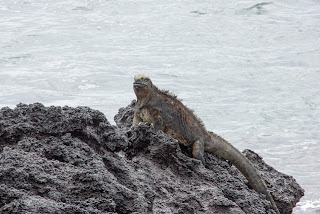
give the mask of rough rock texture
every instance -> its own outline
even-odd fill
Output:
[[[200,162],[191,157],[190,148],[180,147],[176,140],[160,131],[155,131],[147,127],[140,127],[130,128],[133,116],[133,103],[125,108],[121,108],[115,118],[118,127],[112,126],[101,112],[85,107],[72,108],[68,107],[45,107],[41,104],[37,103],[29,105],[20,104],[14,109],[2,108],[0,112],[0,213],[274,213],[269,202],[265,199],[264,195],[259,194],[247,186],[247,181],[235,167],[230,165],[225,161],[210,154],[206,155],[207,169]],[[244,152],[261,172],[270,188],[281,213],[290,213],[295,205],[303,195],[304,191],[292,177],[278,172],[264,163],[260,156],[249,150]]]

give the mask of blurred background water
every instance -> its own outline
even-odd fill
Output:
[[[320,213],[320,141],[320,0],[283,0],[272,2],[248,0],[233,0],[229,1],[215,0],[32,0],[0,0],[0,107],[8,106],[14,108],[16,104],[40,102],[48,106],[52,105],[87,106],[102,111],[110,122],[114,124],[113,118],[120,107],[127,106],[135,97],[132,88],[133,76],[138,73],[148,75],[159,88],[168,89],[183,99],[185,104],[194,110],[205,123],[207,128],[221,135],[241,150],[248,148],[260,154],[266,162],[280,171],[293,176],[306,191],[305,195],[295,209],[293,213]]]

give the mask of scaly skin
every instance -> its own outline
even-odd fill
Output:
[[[182,104],[182,102],[173,95],[166,91],[159,90],[156,86],[154,86],[149,78],[143,75],[135,75],[134,90],[137,97],[137,105],[134,113],[133,126],[137,126],[144,122],[149,123],[154,129],[161,130],[178,140],[180,144],[190,147],[192,147],[192,151],[193,157],[200,160],[205,166],[205,161],[203,156],[205,151],[231,161],[247,179],[251,187],[259,193],[265,194],[276,212],[280,214],[278,209],[263,179],[258,171],[246,157],[242,153],[221,137],[211,132],[207,131],[202,122],[191,110]]]

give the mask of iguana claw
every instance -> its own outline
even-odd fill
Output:
[[[148,122],[139,122],[138,126],[145,127],[147,127],[154,128],[153,124]]]

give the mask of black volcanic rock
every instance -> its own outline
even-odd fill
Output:
[[[190,149],[180,146],[177,141],[161,131],[155,131],[145,126],[131,128],[134,101],[128,107],[120,109],[115,118],[116,126],[111,125],[101,112],[85,107],[72,108],[68,107],[45,107],[41,104],[37,103],[29,105],[20,104],[14,109],[4,108],[0,109],[0,213],[274,213],[270,204],[263,195],[257,193],[247,185],[247,181],[237,169],[226,161],[210,154],[206,154],[207,168],[202,165],[200,161],[191,158]],[[254,152],[246,150],[245,154],[260,171],[274,196],[281,213],[291,213],[294,206],[303,195],[303,190],[292,177],[281,173],[269,166]]]

